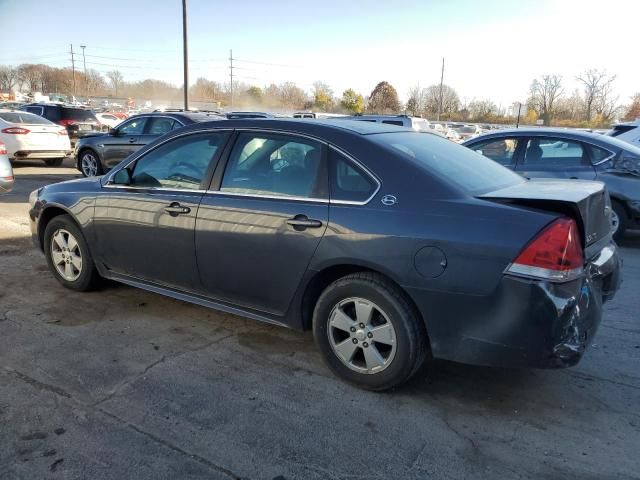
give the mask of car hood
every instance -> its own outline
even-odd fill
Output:
[[[101,188],[101,182],[100,184],[101,176],[96,177],[90,177],[75,179],[47,185],[43,188],[42,192],[48,194],[62,192],[87,192],[94,191]]]

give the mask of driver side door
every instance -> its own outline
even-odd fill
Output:
[[[110,170],[128,156],[143,146],[147,142],[143,142],[145,126],[149,117],[135,117],[126,121],[117,127],[113,132],[103,138],[103,166],[106,170]]]
[[[117,273],[184,290],[197,291],[200,286],[197,269],[194,242],[196,215],[212,171],[227,138],[226,132],[206,132],[176,137],[147,152],[126,167],[131,180],[125,184],[108,183],[97,200],[95,217],[96,237],[99,247],[100,259],[107,268]]]

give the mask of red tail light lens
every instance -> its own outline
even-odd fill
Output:
[[[563,218],[555,221],[548,226],[533,239],[518,256],[507,270],[510,274],[544,279],[552,281],[566,281],[574,279],[583,272],[584,256],[578,229],[575,220]]]
[[[17,135],[23,134],[27,134],[31,131],[25,128],[17,127],[10,127],[2,130],[1,131],[2,133],[11,134],[19,134]]]
[[[66,127],[72,125],[76,123],[76,121],[72,120],[59,120],[57,123],[62,126]]]
[[[6,145],[0,142],[0,155],[7,155],[8,153],[7,148],[6,150]]]

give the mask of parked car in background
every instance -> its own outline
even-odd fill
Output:
[[[64,105],[45,103],[32,103],[21,106],[20,109],[43,117],[53,122],[66,128],[70,140],[73,144],[80,138],[91,133],[100,131],[100,124],[94,113],[87,109],[75,106]]]
[[[339,117],[339,120],[351,120],[385,124],[390,125],[394,125],[413,129],[414,131],[429,132],[437,134],[438,132],[430,127],[430,123],[428,120],[418,117],[413,117],[405,115],[357,115],[355,116],[351,116]]]
[[[454,125],[452,127],[460,137],[462,142],[478,136],[484,132],[479,126],[475,125]]]
[[[95,133],[85,136],[76,143],[74,153],[77,168],[87,177],[101,175],[108,171],[129,155],[161,136],[171,131],[193,123],[225,118],[217,115],[198,112],[185,112],[181,110],[177,110],[170,112],[153,112],[133,116],[122,122],[107,133]]]
[[[506,367],[567,367],[576,364],[593,340],[602,315],[602,304],[613,297],[620,282],[620,262],[611,235],[607,189],[601,182],[576,183],[564,180],[527,181],[502,166],[438,136],[377,123],[351,121],[242,119],[191,125],[172,132],[141,149],[104,176],[48,185],[30,194],[30,220],[35,242],[43,251],[52,274],[65,288],[88,291],[101,276],[190,302],[274,324],[313,331],[318,346],[330,369],[342,379],[372,390],[387,390],[409,379],[427,359],[441,358],[465,363]]]
[[[34,114],[19,110],[0,110],[0,140],[4,143],[10,159],[19,160],[43,160],[48,166],[57,166],[61,165],[65,157],[69,156],[72,150],[67,131],[64,127],[55,124],[44,118]]]
[[[22,102],[8,101],[10,102],[0,102],[0,109],[18,109],[26,103]]]
[[[597,180],[605,183],[611,197],[613,234],[615,239],[620,239],[627,229],[640,229],[640,148],[612,137],[574,130],[549,128],[525,128],[503,130],[486,134],[463,143],[463,145],[513,170],[527,178],[551,178]]]
[[[459,143],[463,142],[461,137],[455,129],[448,127],[447,126],[445,133],[445,137],[455,143]]]
[[[14,176],[11,163],[8,156],[8,152],[5,145],[0,141],[0,194],[9,192],[12,190],[14,183]]]
[[[632,144],[640,148],[640,119],[637,119],[632,122],[621,123],[613,125],[611,129],[605,134],[607,135]]]
[[[225,114],[227,119],[246,119],[267,118],[275,118],[276,116],[270,113],[262,112],[237,111],[235,112],[229,112]]]
[[[105,125],[110,128],[114,128],[124,120],[110,113],[104,112],[102,113],[97,113],[96,116],[99,122],[103,125]]]
[[[305,112],[296,112],[291,116],[294,118],[330,118],[341,117],[345,117],[348,115],[342,114],[333,113],[317,112],[307,111]]]

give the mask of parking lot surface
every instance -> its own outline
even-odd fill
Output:
[[[217,312],[122,285],[111,284],[94,293],[77,293],[63,288],[48,271],[43,254],[30,245],[26,200],[30,191],[45,184],[73,178],[79,173],[67,163],[60,169],[31,164],[16,164],[16,190],[0,200],[0,478],[184,479],[370,479],[564,478],[597,479],[640,478],[640,327],[638,323],[640,280],[640,234],[630,235],[623,244],[624,282],[615,300],[607,304],[601,329],[579,366],[564,370],[498,370],[437,361],[404,387],[387,394],[364,392],[337,380],[323,364],[309,333],[300,333]]]

